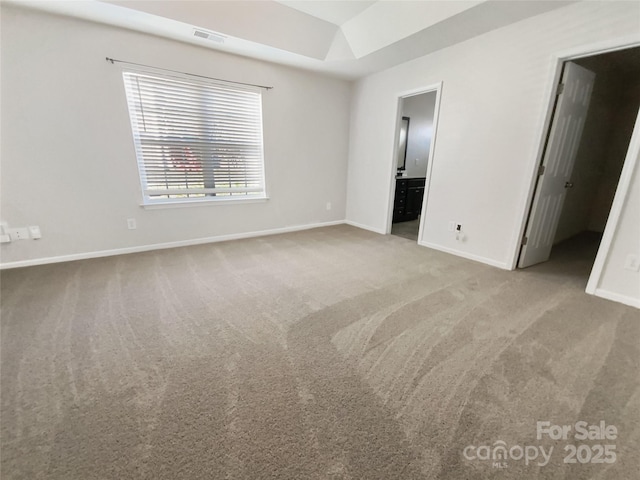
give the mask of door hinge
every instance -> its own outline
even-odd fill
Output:
[[[539,168],[538,172],[538,176],[539,176],[543,175],[545,171],[545,167],[544,165],[540,165]]]
[[[560,83],[558,86],[556,94],[558,96],[562,94],[564,90],[565,86],[565,84],[564,83]]]
[[[527,235],[523,236],[521,244],[523,246],[527,245],[528,239]]]

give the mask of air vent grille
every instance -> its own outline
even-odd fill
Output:
[[[225,37],[222,35],[216,33],[203,30],[199,29],[194,29],[192,34],[196,37],[211,41],[218,43],[224,43]]]

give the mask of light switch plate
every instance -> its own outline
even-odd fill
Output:
[[[33,239],[40,239],[42,236],[39,226],[28,226],[30,237]]]

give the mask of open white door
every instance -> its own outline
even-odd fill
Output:
[[[596,73],[568,61],[565,65],[555,111],[534,197],[518,266],[522,268],[548,260],[550,255],[567,189],[573,186],[570,179],[588,110]]]

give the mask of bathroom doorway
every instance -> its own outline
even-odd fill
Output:
[[[394,164],[395,168],[395,176],[392,189],[393,204],[390,228],[391,234],[417,242],[421,231],[421,223],[426,202],[427,180],[432,156],[435,133],[436,117],[439,88],[404,96],[399,98],[399,104]]]

